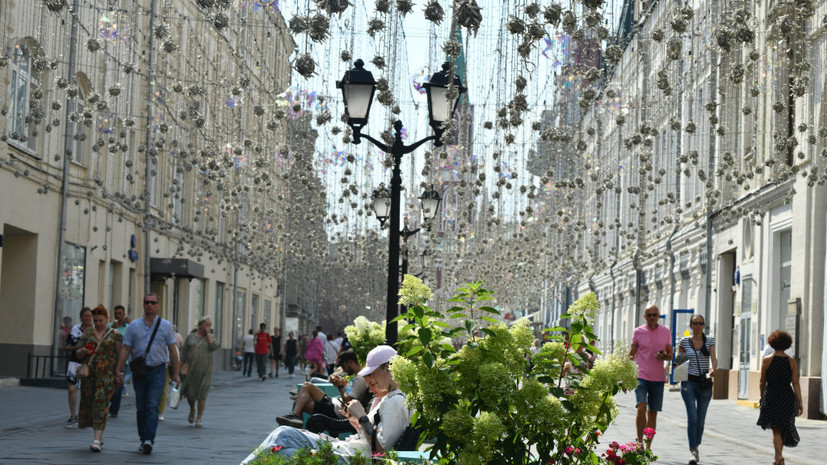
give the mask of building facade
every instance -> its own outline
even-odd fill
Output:
[[[221,366],[230,362],[227,353],[239,349],[241,335],[261,322],[277,327],[282,306],[279,290],[284,244],[280,219],[283,208],[282,184],[288,132],[284,96],[292,75],[288,58],[296,46],[279,11],[228,2],[47,0],[5,2],[0,15],[0,34],[5,49],[0,50],[0,149],[0,322],[0,376],[32,376],[28,355],[60,355],[65,327],[78,323],[81,307],[125,305],[129,318],[140,317],[145,292],[160,294],[162,313],[186,336],[201,316],[211,316],[220,347]]]
[[[603,352],[627,351],[634,327],[643,324],[642,313],[646,304],[657,304],[678,339],[688,333],[691,314],[705,315],[709,334],[716,336],[719,364],[715,397],[758,401],[762,349],[773,330],[785,329],[794,336],[806,416],[815,419],[825,414],[825,257],[827,192],[823,186],[827,141],[824,70],[827,45],[821,20],[827,12],[827,2],[813,2],[813,8],[794,8],[791,2],[766,0],[758,2],[697,0],[692,2],[652,1],[627,3],[635,11],[631,28],[618,33],[617,49],[604,51],[606,73],[593,100],[576,102],[583,113],[571,129],[572,141],[555,155],[575,160],[585,186],[582,195],[566,206],[581,211],[588,226],[571,255],[587,265],[569,281],[578,294],[595,291],[603,305],[596,322]],[[802,27],[788,28],[790,19]]]

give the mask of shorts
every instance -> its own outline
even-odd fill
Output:
[[[638,378],[639,384],[635,389],[636,401],[637,405],[645,402],[648,406],[648,410],[654,411],[658,412],[662,410],[664,388],[665,382],[650,381]]]
[[[314,414],[322,414],[328,416],[332,418],[337,418],[336,408],[332,399],[326,395],[317,402],[314,403]]]
[[[77,362],[68,362],[65,379],[70,384],[74,384],[78,388],[80,388],[80,380],[76,376],[76,370],[81,364]]]

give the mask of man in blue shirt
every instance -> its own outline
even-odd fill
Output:
[[[133,382],[136,400],[138,431],[141,442],[139,450],[146,454],[151,454],[157,429],[160,403],[162,398],[166,376],[166,369],[169,362],[172,372],[172,380],[180,385],[179,364],[175,335],[172,324],[158,315],[160,299],[156,293],[147,293],[143,299],[144,315],[129,324],[119,356],[116,374],[116,384],[123,384],[125,362],[131,352],[133,360],[142,357],[146,358],[147,372],[145,376],[139,376],[133,372]],[[158,331],[147,353],[147,346],[157,323]]]

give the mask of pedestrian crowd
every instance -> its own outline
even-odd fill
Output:
[[[150,292],[143,299],[144,314],[130,323],[121,304],[114,307],[112,323],[106,307],[81,308],[79,323],[71,327],[71,318],[65,318],[60,336],[67,352],[66,376],[70,415],[64,427],[93,428],[93,439],[89,448],[100,453],[107,419],[117,417],[122,397],[128,395],[123,386],[131,377],[135,398],[140,452],[151,455],[169,386],[186,399],[190,409],[188,422],[201,428],[213,369],[213,352],[221,346],[213,334],[211,319],[204,316],[184,339],[170,321],[160,317],[160,296]],[[388,368],[397,352],[390,346],[380,345],[366,354],[364,366],[342,333],[329,338],[318,325],[308,336],[289,331],[284,339],[278,327],[269,332],[264,322],[255,333],[251,328],[240,342],[241,376],[251,377],[254,363],[259,381],[278,377],[283,363],[289,377],[294,379],[297,366],[306,379],[299,390],[290,393],[295,402],[291,411],[275,419],[279,425],[242,464],[250,463],[260,454],[268,451],[290,456],[303,447],[315,449],[323,439],[330,441],[336,454],[344,458],[360,453],[379,453],[394,448],[415,446],[415,431],[410,425],[411,411],[405,406],[405,394],[400,392]],[[690,317],[690,332],[673,347],[671,331],[659,323],[661,316],[658,306],[650,305],[644,309],[645,323],[635,328],[628,356],[638,365],[638,385],[635,390],[637,443],[650,450],[662,406],[667,373],[671,366],[686,408],[689,465],[700,464],[700,448],[718,364],[714,337],[705,333],[706,323],[703,314]],[[783,447],[795,447],[799,441],[794,419],[803,413],[797,363],[788,353],[793,341],[788,333],[779,330],[769,336],[761,366],[759,427],[771,430],[775,465],[784,465]],[[563,367],[567,372],[582,373],[590,368],[595,356],[585,350],[582,363]],[[339,396],[330,397],[323,384],[338,390]],[[533,341],[531,355],[540,350],[540,340]]]
[[[796,361],[787,352],[792,345],[792,338],[787,332],[779,330],[770,334],[761,367],[760,390],[760,412],[757,424],[763,428],[773,430],[772,442],[775,451],[773,465],[784,465],[783,446],[795,447],[800,440],[795,426],[795,417],[804,413]],[[696,465],[700,463],[699,447],[702,441],[709,404],[713,393],[714,377],[718,364],[715,348],[715,338],[705,333],[706,322],[703,315],[695,314],[690,319],[690,335],[682,338],[677,345],[678,353],[674,363],[673,375],[680,384],[681,395],[686,407],[689,457],[688,465]],[[650,431],[656,431],[658,412],[662,409],[664,389],[667,371],[673,358],[672,338],[669,329],[658,323],[661,316],[657,305],[648,305],[644,311],[645,323],[635,329],[629,353],[630,358],[638,365],[638,385],[635,391],[637,405],[636,418],[637,442],[650,449],[654,435]]]

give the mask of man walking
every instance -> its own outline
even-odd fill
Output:
[[[261,322],[259,331],[254,335],[255,343],[255,357],[258,375],[260,381],[263,381],[267,379],[267,362],[270,345],[270,337],[266,329],[266,324]]]
[[[116,384],[123,384],[125,361],[131,352],[133,359],[133,382],[136,400],[138,431],[141,442],[139,450],[146,454],[151,454],[157,429],[160,403],[162,398],[168,362],[172,371],[172,380],[180,385],[178,352],[172,323],[158,316],[160,301],[159,296],[154,293],[147,293],[143,301],[144,313],[142,318],[138,318],[128,326],[118,361],[116,372]],[[144,373],[140,373],[135,362],[144,359],[146,368]]]
[[[243,363],[242,372],[242,376],[250,377],[252,372],[255,356],[254,330],[251,328],[246,336],[245,335],[242,341]]]
[[[656,305],[651,304],[644,309],[646,324],[640,326],[635,329],[629,354],[630,358],[635,361],[639,369],[638,379],[639,383],[635,390],[637,411],[636,422],[638,444],[644,444],[644,430],[648,428],[656,429],[657,414],[662,408],[664,387],[666,379],[664,365],[665,360],[672,360],[673,350],[670,330],[659,324],[660,311]],[[651,448],[651,435],[645,442],[647,448]]]
[[[122,333],[120,334],[125,337],[128,326],[125,321],[125,308],[121,305],[115,305],[113,312],[114,320],[111,324],[111,327]],[[110,400],[109,411],[109,418],[115,418],[118,416],[122,395],[124,388],[124,384],[117,384],[115,390]]]

